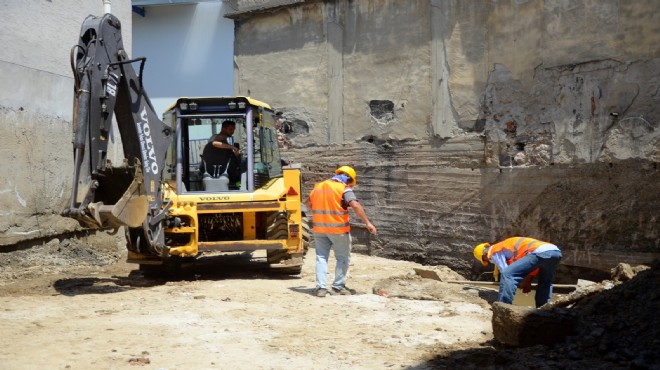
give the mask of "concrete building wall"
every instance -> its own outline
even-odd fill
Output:
[[[0,247],[27,240],[43,238],[74,229],[76,223],[58,216],[68,201],[71,185],[72,163],[72,124],[73,80],[70,64],[70,49],[78,40],[81,24],[88,14],[101,15],[103,11],[103,1],[45,1],[29,0],[25,1],[5,1],[0,4],[0,23],[2,27],[0,34],[0,131],[3,143],[0,147],[0,230]],[[125,48],[131,49],[131,3],[127,0],[113,0],[112,11],[122,22]]]
[[[657,1],[541,1],[385,0],[280,2],[240,2],[232,16],[236,23],[236,92],[265,100],[284,112],[295,131],[288,138],[296,146],[286,154],[304,164],[306,190],[342,164],[354,165],[358,172],[357,192],[382,233],[368,239],[355,222],[356,235],[376,254],[449,265],[465,271],[470,269],[473,245],[514,235],[527,235],[555,242],[566,251],[568,263],[597,265],[598,256],[610,251],[648,259],[660,254],[660,172],[657,165],[660,158],[660,75],[660,14]]]

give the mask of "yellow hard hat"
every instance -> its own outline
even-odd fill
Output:
[[[477,260],[482,263],[483,267],[488,265],[488,261],[484,261],[483,258],[483,252],[485,248],[490,246],[490,244],[488,243],[484,243],[477,245],[474,249],[474,255]]]
[[[356,183],[356,173],[354,169],[352,167],[348,166],[342,166],[336,170],[335,173],[338,174],[343,173],[349,176],[351,180],[351,182],[347,185],[355,185]]]

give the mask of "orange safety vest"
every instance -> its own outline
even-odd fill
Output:
[[[493,245],[490,248],[487,255],[489,259],[493,254],[503,250],[508,250],[512,252],[512,257],[506,261],[509,266],[514,262],[520,259],[540,246],[548,243],[536,239],[525,237],[512,237]],[[538,274],[538,268],[529,274],[534,275]]]
[[[312,214],[313,228],[314,232],[330,234],[342,234],[350,232],[349,215],[348,210],[343,208],[341,204],[346,185],[341,182],[331,180],[327,180],[316,184],[310,195],[310,199],[312,204]]]

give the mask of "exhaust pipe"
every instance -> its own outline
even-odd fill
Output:
[[[103,8],[104,14],[111,14],[111,0],[103,0]]]

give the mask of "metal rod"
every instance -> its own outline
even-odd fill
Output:
[[[456,284],[474,285],[497,286],[499,286],[499,282],[481,281],[446,281],[444,282]],[[574,289],[578,287],[578,285],[566,284],[553,284],[553,287],[558,288],[570,288]],[[539,285],[535,283],[531,285],[534,287]]]

